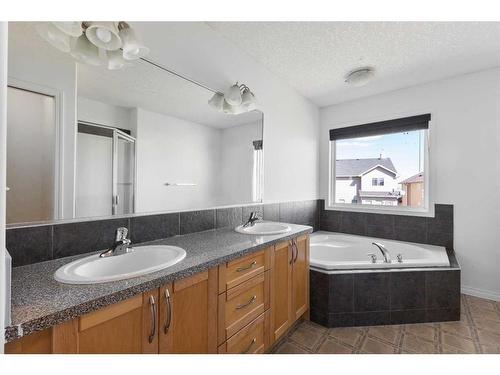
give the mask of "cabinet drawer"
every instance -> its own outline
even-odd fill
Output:
[[[268,249],[264,249],[264,250],[251,254],[219,266],[219,294],[234,287],[269,269],[269,256],[270,254]]]
[[[260,315],[254,320],[243,328],[219,347],[219,353],[236,354],[249,354],[264,353],[267,345],[265,336],[266,328],[266,319],[270,318],[267,312]]]
[[[232,336],[242,328],[269,308],[269,272],[265,272],[227,291],[219,296],[219,345]]]

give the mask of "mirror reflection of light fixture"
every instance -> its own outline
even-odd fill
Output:
[[[118,28],[117,23],[113,22],[90,22],[85,32],[88,39],[91,42],[99,48],[102,48],[109,51],[113,51],[118,49],[122,46],[122,42],[119,36],[119,32]]]
[[[218,92],[214,94],[208,103],[215,110],[228,114],[233,114],[235,115],[251,111],[257,108],[255,95],[251,91],[247,85],[235,83],[224,94]]]
[[[142,58],[149,53],[149,49],[140,43],[134,31],[129,24],[123,21],[115,22],[103,22],[89,21],[85,22],[75,21],[67,22],[44,22],[37,25],[36,29],[42,38],[58,49],[64,52],[68,52],[77,60],[84,63],[96,66],[104,65],[111,70],[121,69],[132,64],[126,61]]]

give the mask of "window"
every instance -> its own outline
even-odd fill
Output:
[[[364,206],[370,209],[382,209],[426,210],[428,206],[428,183],[426,174],[428,125],[430,118],[429,114],[329,130],[330,131],[331,151],[331,172],[329,206],[359,207]]]
[[[372,178],[372,186],[384,186],[384,178]]]

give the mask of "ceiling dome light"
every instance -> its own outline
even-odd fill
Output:
[[[352,86],[356,87],[360,87],[366,85],[374,76],[376,70],[372,67],[361,67],[363,68],[358,68],[348,73],[345,77],[345,82]]]
[[[129,25],[124,22],[120,24],[124,26],[120,29],[119,35],[122,41],[123,47],[123,57],[127,60],[135,60],[143,57],[149,54],[150,50],[139,41],[133,29]]]
[[[225,94],[224,97],[227,103],[233,106],[242,104],[242,98],[240,86],[238,86],[238,82],[229,88]]]
[[[70,42],[70,38],[67,34],[63,32],[53,24],[49,22],[45,22],[36,26],[36,29],[39,35],[53,46],[63,52],[70,52],[71,48]]]
[[[65,22],[52,22],[53,25],[66,34],[72,37],[79,37],[83,32],[83,30],[81,22],[75,21],[69,21]]]
[[[120,38],[118,28],[116,22],[91,22],[87,28],[85,33],[89,41],[93,43],[96,47],[102,48],[106,50],[111,51],[119,49],[122,45],[122,41]]]
[[[70,53],[75,59],[79,61],[90,65],[97,66],[101,65],[102,63],[101,57],[99,55],[99,49],[87,39],[85,35],[81,35],[76,41]]]

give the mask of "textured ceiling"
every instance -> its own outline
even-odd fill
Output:
[[[319,106],[323,106],[475,71],[500,65],[500,22],[290,22],[210,22],[209,26],[222,36],[228,39],[251,56]],[[374,66],[377,72],[375,78],[367,86],[359,88],[347,86],[342,79],[346,73],[354,68],[367,65]]]

